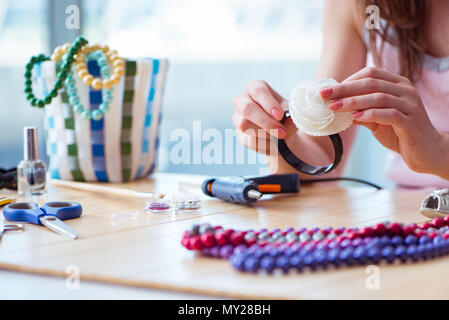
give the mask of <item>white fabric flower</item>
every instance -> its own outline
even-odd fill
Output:
[[[350,112],[335,112],[328,108],[329,103],[324,101],[321,97],[320,90],[338,84],[337,80],[329,79],[322,79],[317,81],[313,80],[304,81],[294,88],[291,94],[291,98],[289,102],[289,110],[292,120],[299,130],[307,134],[315,136],[324,136],[338,133],[346,129],[352,124],[353,120]]]

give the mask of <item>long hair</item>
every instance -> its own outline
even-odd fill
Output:
[[[386,22],[382,25],[380,29],[369,29],[370,39],[369,49],[373,55],[374,59],[379,61],[380,52],[375,43],[376,34],[381,35],[382,43],[386,41],[397,47],[398,53],[398,60],[400,74],[408,78],[412,81],[418,77],[421,70],[422,60],[422,56],[425,51],[425,47],[419,37],[424,23],[426,10],[426,0],[365,0],[360,2],[366,5],[362,8],[365,15],[365,8],[369,5],[376,5],[379,9],[380,18]],[[389,32],[390,28],[394,31],[395,37],[393,38],[389,36]]]

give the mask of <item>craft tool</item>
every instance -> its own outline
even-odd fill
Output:
[[[91,184],[83,182],[65,181],[67,180],[52,179],[51,184],[55,186],[64,187],[83,191],[87,191],[101,193],[120,197],[121,198],[148,198],[157,197],[161,198],[165,196],[164,194],[158,193],[140,192],[132,190],[127,189],[101,185],[97,184]]]
[[[301,160],[298,156],[293,153],[287,144],[284,139],[278,139],[274,137],[274,143],[278,146],[278,150],[280,154],[283,158],[291,167],[300,172],[310,175],[323,175],[328,173],[334,170],[338,166],[342,159],[343,155],[343,143],[339,134],[337,133],[328,136],[332,143],[334,150],[334,159],[332,163],[328,165],[322,166],[317,166],[311,165]],[[286,112],[281,122],[285,122],[290,116],[290,112]]]
[[[16,199],[12,197],[4,196],[0,196],[0,207],[11,203],[15,203],[16,201]]]
[[[343,154],[343,144],[339,132],[345,129],[351,125],[352,119],[349,113],[341,113],[335,114],[321,98],[308,99],[306,96],[319,96],[319,90],[324,86],[339,83],[331,79],[322,79],[317,81],[311,81],[307,83],[302,83],[293,89],[290,100],[288,104],[289,110],[285,112],[284,116],[281,122],[284,122],[291,118],[293,122],[300,130],[300,131],[313,136],[328,136],[332,143],[334,150],[334,159],[331,164],[324,166],[316,166],[306,163],[293,153],[286,143],[284,139],[276,139],[275,142],[278,148],[279,153],[290,166],[300,172],[311,175],[323,175],[332,171],[338,166],[341,161]]]
[[[306,184],[322,182],[344,181],[348,181],[366,184],[379,190],[383,189],[379,186],[364,180],[343,177],[300,180],[299,174],[282,174],[280,175],[271,175],[259,177],[247,178],[242,177],[214,178],[208,179],[204,181],[201,187],[203,193],[209,196],[218,198],[225,201],[240,204],[248,205],[257,201],[265,194],[290,193],[299,193],[300,188],[300,184]]]
[[[78,233],[68,225],[61,220],[79,218],[82,213],[82,207],[79,203],[73,202],[49,202],[40,207],[36,203],[30,202],[20,202],[7,205],[3,210],[3,214],[6,219],[10,221],[16,221],[27,222],[38,225],[42,225],[56,232],[74,239],[78,238]]]
[[[299,193],[300,184],[299,175],[295,174],[284,174],[282,175],[271,175],[259,177],[247,178],[242,177],[220,178],[214,178],[205,180],[202,185],[202,191],[209,196],[218,198],[225,201],[241,204],[250,204],[259,200],[263,194],[286,193]]]
[[[431,218],[439,217],[443,218],[449,214],[449,189],[445,188],[446,189],[439,189],[435,190],[423,200],[420,211],[424,216]]]
[[[268,229],[242,231],[230,229],[224,229],[220,226],[213,226],[209,224],[194,225],[188,230],[184,232],[181,243],[186,249],[198,251],[207,256],[228,259],[235,268],[241,271],[250,272],[264,271],[270,273],[277,269],[283,272],[324,269],[330,266],[336,267],[357,265],[376,264],[383,262],[391,263],[398,261],[404,263],[421,261],[449,254],[449,215],[444,218],[436,218],[432,221],[423,223],[419,225],[412,223],[405,226],[399,223],[380,223],[370,227],[360,228],[331,228],[319,229],[293,228],[266,230]]]
[[[22,224],[4,224],[0,225],[0,241],[1,241],[3,234],[7,231],[24,231],[25,229],[24,225]]]

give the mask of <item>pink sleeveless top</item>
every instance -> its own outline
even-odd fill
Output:
[[[449,57],[439,58],[424,54],[423,61],[422,73],[419,78],[415,83],[415,87],[419,93],[428,115],[434,126],[441,132],[449,132]],[[409,169],[398,153],[390,151],[388,157],[386,171],[386,177],[395,183],[398,187],[421,188],[430,188],[449,187],[449,181],[434,175],[418,173]],[[380,52],[381,64],[379,67],[391,72],[399,73],[398,56],[397,48],[389,43],[385,42],[382,52]],[[375,66],[371,53],[368,53],[367,61],[367,65]],[[368,49],[369,37],[367,30],[365,28],[364,37],[365,43]]]

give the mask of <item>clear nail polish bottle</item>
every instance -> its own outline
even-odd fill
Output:
[[[39,160],[38,145],[38,133],[36,127],[24,127],[24,159],[19,164],[17,168],[18,192],[19,196],[23,196],[27,197],[34,196],[40,196],[46,193],[46,166],[43,161]]]

